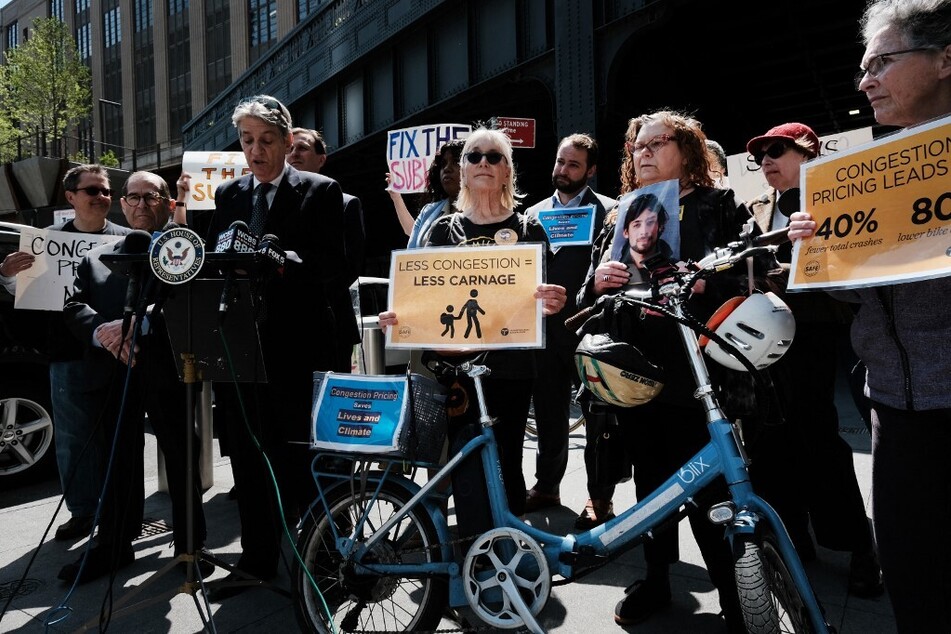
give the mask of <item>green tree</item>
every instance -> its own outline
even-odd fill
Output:
[[[90,71],[81,60],[75,43],[66,24],[56,18],[38,18],[33,21],[30,37],[25,43],[6,52],[5,64],[0,67],[0,119],[6,119],[7,126],[18,128],[21,135],[37,138],[42,134],[48,143],[54,143],[63,136],[66,129],[88,115],[91,109]],[[4,126],[0,123],[0,135]]]

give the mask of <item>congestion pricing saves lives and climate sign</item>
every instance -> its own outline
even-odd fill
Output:
[[[540,243],[496,246],[429,248],[394,251],[391,262],[388,306],[396,313],[399,323],[387,331],[387,348],[418,348],[454,350],[474,349],[539,348],[544,346],[541,300],[534,299],[535,288],[543,281],[544,254]]]
[[[810,213],[817,224],[816,235],[794,244],[788,289],[793,290],[854,288],[946,276],[951,272],[951,116],[894,134],[866,145],[807,163],[801,173],[802,209]]]

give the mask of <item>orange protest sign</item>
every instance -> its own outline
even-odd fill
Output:
[[[508,246],[428,248],[397,251],[392,253],[388,304],[397,316],[399,324],[387,331],[387,348],[470,349],[538,348],[544,346],[541,302],[533,297],[536,287],[543,282],[544,256],[541,243]]]
[[[951,180],[948,176],[951,158],[951,117],[946,117],[863,146],[805,164],[801,175],[802,209],[811,213],[817,224],[816,235],[798,242],[794,247],[788,288],[792,290],[852,288],[938,277],[951,274]]]

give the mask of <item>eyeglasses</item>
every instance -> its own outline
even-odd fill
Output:
[[[790,148],[788,144],[781,142],[777,142],[772,144],[764,150],[757,151],[753,154],[753,158],[756,165],[761,165],[765,157],[768,156],[772,159],[777,159],[784,155]]]
[[[91,197],[95,197],[101,194],[106,197],[111,197],[114,190],[107,188],[102,188],[94,186],[87,186],[89,187],[76,188],[69,191],[77,192],[81,191],[84,192]]]
[[[471,151],[466,154],[466,160],[473,165],[481,163],[483,156],[490,165],[494,165],[499,164],[504,157],[502,153],[495,151],[490,151],[485,153],[478,151]]]
[[[646,143],[637,143],[629,144],[629,148],[633,156],[642,154],[646,148],[652,154],[656,153],[671,141],[676,139],[675,136],[668,134],[662,134],[654,137]]]
[[[149,207],[156,207],[163,201],[169,200],[168,198],[154,193],[148,193],[143,195],[135,194],[130,194],[123,196],[123,200],[128,204],[134,207],[143,201]]]
[[[883,53],[872,57],[866,67],[860,66],[854,80],[856,90],[860,90],[859,87],[866,74],[876,79],[884,70],[890,61],[890,57],[908,53],[919,52],[931,50],[935,50],[934,47],[917,47],[898,51]]]

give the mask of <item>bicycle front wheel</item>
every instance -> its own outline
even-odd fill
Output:
[[[363,543],[405,506],[411,496],[404,488],[390,482],[384,482],[378,498],[369,506],[373,491],[352,492],[349,486],[338,486],[328,496],[330,515],[323,513],[306,518],[297,547],[304,564],[313,577],[318,593],[299,562],[295,563],[293,579],[297,617],[303,631],[318,632],[365,630],[403,631],[436,629],[447,604],[448,590],[446,579],[433,577],[413,578],[356,573],[351,562],[345,561],[337,549],[331,523],[335,524],[338,536],[349,537],[366,510],[366,522],[355,540]],[[442,561],[434,523],[421,505],[394,525],[387,537],[376,544],[371,552],[364,555],[360,562],[371,566],[373,562],[417,564]]]
[[[735,575],[740,603],[746,628],[751,634],[799,633],[813,633],[814,629],[810,622],[804,600],[780,554],[775,537],[770,533],[764,533],[759,539],[749,537],[737,545],[739,556],[735,563]]]

